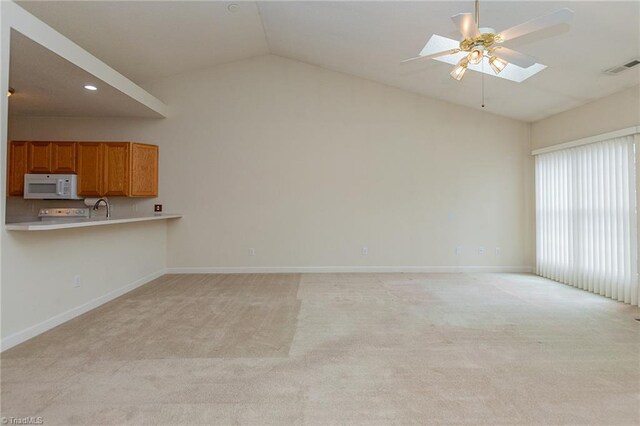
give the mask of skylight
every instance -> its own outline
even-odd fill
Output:
[[[518,83],[523,81],[546,68],[546,65],[537,63],[527,68],[523,68],[510,63],[506,67],[500,74],[496,75],[492,70],[486,56],[481,63],[475,64],[469,64],[467,69],[497,77],[507,79]],[[420,56],[425,56],[441,51],[459,48],[459,43],[458,41],[434,34],[427,43],[420,53]],[[435,60],[453,65],[456,65],[464,56],[468,55],[468,52],[458,52],[460,53],[434,58]]]

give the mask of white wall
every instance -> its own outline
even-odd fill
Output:
[[[533,150],[626,128],[640,125],[640,85],[613,94],[607,97],[596,100],[579,107],[563,112],[533,123],[531,127],[531,146]]]
[[[528,124],[426,98],[366,80],[271,55],[267,55],[198,72],[148,83],[147,89],[172,107],[171,117],[164,120],[100,120],[44,118],[13,118],[10,129],[14,139],[133,140],[160,144],[160,199],[167,210],[184,213],[186,217],[168,227],[168,267],[181,270],[258,267],[487,267],[528,267],[533,263],[532,174]],[[360,255],[362,245],[369,247],[369,256]],[[455,246],[462,246],[462,255],[455,256]],[[486,254],[478,255],[478,246],[485,246]],[[256,256],[247,255],[251,247],[256,248]],[[494,247],[501,247],[501,255],[496,256]]]

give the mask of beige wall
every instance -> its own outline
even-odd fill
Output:
[[[2,347],[6,348],[37,334],[142,283],[164,273],[166,250],[166,224],[162,222],[150,222],[64,230],[31,232],[4,231],[2,243]],[[80,287],[74,287],[74,277],[80,275]]]
[[[640,125],[640,85],[638,85],[565,112],[557,114],[532,124],[531,129],[531,143],[532,149],[537,149],[630,127]]]
[[[426,98],[383,85],[271,55],[267,55],[199,72],[156,81],[146,88],[173,108],[173,116],[164,120],[107,120],[40,118],[13,118],[10,130],[14,139],[137,140],[161,145],[160,199],[167,211],[185,213],[185,218],[168,226],[168,264],[169,268],[290,267],[524,267],[532,265],[532,170],[528,124]],[[369,248],[369,256],[360,255],[363,245]],[[455,256],[455,246],[462,246],[462,255]],[[480,246],[486,247],[484,256],[477,253]],[[249,256],[249,248],[255,248],[256,256]]]

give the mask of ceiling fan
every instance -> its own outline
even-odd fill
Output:
[[[461,13],[450,17],[463,37],[457,48],[449,49],[404,60],[401,63],[405,63],[457,54],[461,52],[469,52],[458,61],[450,75],[456,80],[461,80],[470,64],[479,64],[484,58],[488,58],[488,63],[496,75],[500,73],[510,63],[522,68],[528,68],[536,64],[536,59],[503,46],[502,44],[530,34],[568,23],[571,21],[574,12],[567,8],[560,9],[554,12],[528,21],[497,33],[491,28],[479,28],[479,0],[475,0],[475,17],[470,13]]]

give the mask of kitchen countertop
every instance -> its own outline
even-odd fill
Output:
[[[156,214],[158,215],[137,216],[118,218],[88,218],[75,220],[65,221],[44,220],[40,221],[9,223],[5,224],[5,229],[12,231],[39,231],[99,226],[139,222],[181,218],[182,214]]]

